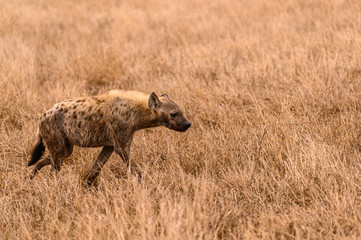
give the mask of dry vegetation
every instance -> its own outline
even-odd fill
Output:
[[[355,239],[361,237],[361,130],[361,5],[360,1],[276,0],[229,0],[173,1],[169,0],[79,1],[46,0],[14,1],[0,0],[0,239],[253,239],[257,238],[314,239]],[[68,158],[58,176],[49,175],[49,168],[45,168],[33,181],[28,178],[30,170],[26,166],[35,136],[39,115],[57,102],[70,98],[101,93],[114,88],[166,93],[184,108],[188,119],[194,124],[185,134],[159,128],[136,133],[131,155],[145,173],[140,183],[135,176],[127,176],[123,162],[114,154],[100,175],[97,190],[87,190],[82,185],[84,175],[101,149],[76,148],[72,156]]]

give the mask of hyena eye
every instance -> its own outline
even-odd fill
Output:
[[[177,116],[179,114],[177,113],[170,113],[170,116],[173,118]]]

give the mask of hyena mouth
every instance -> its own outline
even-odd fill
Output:
[[[187,123],[183,125],[183,127],[179,130],[177,131],[184,132],[190,128],[191,124],[192,123],[188,122]]]

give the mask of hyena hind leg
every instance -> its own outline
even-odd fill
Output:
[[[50,150],[52,149],[49,149],[49,152],[51,152],[51,157],[52,171],[59,172],[63,163],[63,162],[66,158],[72,154],[73,150],[73,145],[68,144],[64,144],[66,145],[60,150],[62,151],[54,152]]]
[[[35,165],[31,175],[30,176],[31,179],[33,179],[38,172],[39,171],[44,167],[48,165],[52,165],[52,171],[54,171],[59,172],[62,164],[65,159],[69,156],[70,156],[73,150],[73,145],[67,145],[63,152],[56,154],[52,154],[52,158],[50,155],[46,156],[43,160],[40,161]]]
[[[40,170],[44,167],[51,164],[52,163],[50,155],[47,156],[42,160],[37,163],[34,167],[32,172],[30,176],[30,179],[33,179],[38,172]]]

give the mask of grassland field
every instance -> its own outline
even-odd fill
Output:
[[[0,0],[0,239],[361,239],[361,2],[357,0],[198,0],[106,0],[102,1],[80,0]],[[83,188],[84,177],[101,149],[79,148],[67,159],[58,175],[50,174],[50,167],[44,168],[34,180],[28,179],[31,169],[26,167],[41,114],[58,102],[71,98],[100,94],[111,89],[136,90],[146,92],[166,93],[183,109],[192,126],[186,133],[178,133],[162,127],[136,133],[131,152],[132,159],[139,165],[143,173],[142,181],[128,174],[125,165],[119,157],[113,155],[100,174],[97,189]]]

